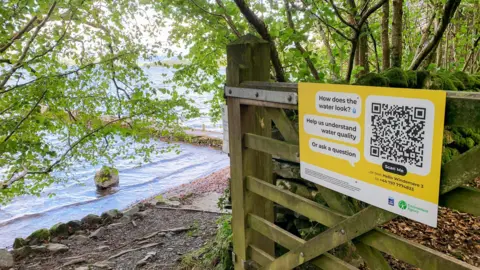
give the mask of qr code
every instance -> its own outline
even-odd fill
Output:
[[[423,167],[425,127],[426,108],[407,106],[402,106],[379,103],[372,103],[371,116],[372,137],[370,139],[370,155],[402,164],[414,165],[418,167]]]
[[[366,111],[365,155],[370,162],[380,164],[386,161],[405,166],[409,172],[413,172],[422,175],[426,174],[430,171],[431,158],[430,153],[431,153],[433,130],[433,104],[427,100],[372,96],[367,98]]]

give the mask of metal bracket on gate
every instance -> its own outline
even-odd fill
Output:
[[[250,88],[245,88],[225,86],[224,90],[227,97],[234,97],[255,100],[272,102],[277,103],[291,104],[295,105],[298,104],[298,98],[297,93],[284,91],[275,91],[258,89]]]

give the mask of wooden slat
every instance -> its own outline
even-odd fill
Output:
[[[351,240],[394,218],[397,215],[373,206],[370,206],[332,227],[326,231],[316,236],[301,246],[292,250],[281,256],[271,263],[264,266],[260,269],[292,269],[325,253],[329,250],[334,248]]]
[[[272,102],[255,100],[247,99],[240,99],[240,104],[244,105],[257,106],[262,107],[277,108],[290,109],[295,110],[297,109],[297,105],[288,104],[280,103],[276,103]]]
[[[441,197],[440,201],[440,205],[450,208],[458,210],[462,212],[469,213],[475,216],[480,216],[480,190],[475,188],[467,187],[459,187]]]
[[[232,213],[233,247],[234,251],[237,256],[237,266],[241,260],[246,260],[247,256],[246,251],[246,238],[245,233],[246,227],[245,220],[244,197],[245,199],[244,188],[244,181],[242,155],[241,123],[240,118],[241,113],[239,101],[234,98],[230,98],[227,100],[228,108],[229,130],[230,169],[231,171],[231,187]]]
[[[354,242],[356,250],[364,260],[366,263],[369,269],[387,270],[391,269],[390,265],[389,264],[383,255],[380,251],[359,241]]]
[[[341,215],[315,202],[270,184],[264,182],[253,177],[247,176],[246,184],[248,190],[264,197],[287,208],[310,218],[326,226],[331,227],[347,218],[348,216]]]
[[[469,269],[479,269],[462,261],[459,261],[447,255],[424,246],[402,238],[398,236],[380,229],[376,229],[357,239],[358,240],[381,251],[389,254],[397,258],[423,269],[440,270]]]
[[[298,145],[296,145],[273,139],[253,134],[248,133],[244,135],[244,143],[245,147],[255,150],[273,155],[289,161],[299,162],[299,149]]]
[[[248,253],[248,257],[250,258],[261,266],[265,265],[272,262],[275,258],[262,250],[254,245],[249,245],[249,247],[247,251]]]
[[[309,200],[290,192],[279,188],[270,184],[265,184],[263,181],[247,176],[247,189],[294,211],[326,226],[330,227],[347,218],[348,216],[343,215]],[[372,241],[364,242],[361,237],[359,241],[394,256],[398,259],[406,261],[410,260],[411,265],[420,266],[411,261],[408,254],[397,252],[395,254],[391,254],[391,250],[382,248],[382,246],[374,245]],[[371,233],[375,232],[376,243],[396,241],[396,239],[391,239],[392,235],[381,230],[375,230],[365,234],[366,237]],[[423,246],[416,246],[415,254],[420,258],[424,258],[436,256],[436,252]],[[462,262],[450,256],[442,256],[441,258],[437,258],[437,260],[442,260],[445,265],[449,265],[462,264]],[[410,244],[415,245],[410,241],[402,239],[402,243],[406,245]],[[466,269],[463,267],[458,268],[451,268],[454,269]]]
[[[470,181],[475,178],[480,176],[480,146],[476,146],[461,155],[456,157],[442,166],[441,180],[440,185],[440,194],[443,194],[456,188]]]
[[[248,224],[252,229],[257,231],[261,233],[274,241],[284,247],[290,250],[298,247],[306,243],[306,241],[282,229],[276,225],[266,220],[252,214],[248,214]],[[343,261],[328,253],[324,254],[311,261],[311,263],[323,269],[353,270],[357,268]]]
[[[272,108],[268,108],[267,111],[273,121],[287,143],[288,142],[294,144],[298,144],[299,142],[299,137],[298,132],[288,117],[283,109]]]

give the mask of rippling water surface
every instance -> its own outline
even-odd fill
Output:
[[[149,197],[173,187],[186,183],[225,167],[229,164],[227,155],[217,150],[185,144],[179,144],[181,153],[170,152],[153,157],[151,162],[139,166],[140,156],[136,161],[118,159],[114,165],[119,169],[120,179],[120,186],[116,188],[109,194],[98,194],[93,181],[94,172],[102,166],[93,167],[87,164],[79,164],[73,170],[75,180],[62,184],[57,184],[50,187],[40,197],[32,196],[25,196],[19,197],[9,204],[0,208],[0,247],[10,247],[15,237],[25,237],[35,230],[42,228],[48,228],[57,223],[81,218],[89,213],[98,214],[114,208],[122,209],[139,200]],[[184,125],[196,129],[205,129],[211,131],[218,132],[222,130],[221,124],[212,123],[207,115],[210,108],[207,101],[211,99],[211,94],[191,94],[190,96],[195,100],[195,104],[205,116],[186,121]],[[161,73],[172,72],[161,67],[155,67],[147,70],[148,74],[156,84],[161,85]],[[166,147],[167,143],[156,140],[153,144],[159,149]],[[57,194],[52,198],[47,197],[51,192]]]

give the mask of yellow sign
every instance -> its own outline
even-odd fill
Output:
[[[299,100],[300,146],[301,174],[303,178],[331,189],[395,213],[435,227],[437,222],[442,146],[446,96],[445,91],[417,90],[359,86],[304,83],[299,83]]]

